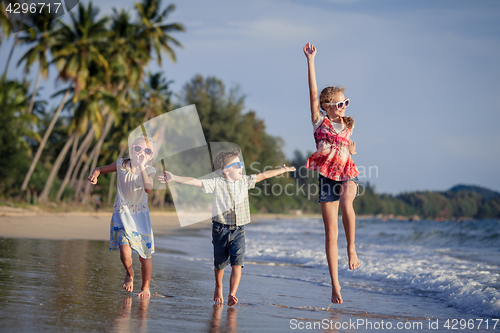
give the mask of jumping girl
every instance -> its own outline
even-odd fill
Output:
[[[338,213],[339,205],[342,212],[342,219],[347,241],[347,252],[350,270],[357,269],[360,265],[355,249],[355,213],[353,207],[353,201],[357,194],[358,171],[351,157],[355,152],[356,145],[350,138],[354,125],[353,118],[345,116],[345,111],[350,102],[344,95],[344,87],[328,87],[322,90],[318,98],[314,61],[317,49],[309,43],[303,48],[308,64],[308,76],[310,100],[311,118],[314,129],[314,136],[317,150],[308,158],[306,168],[318,171],[318,178],[320,190],[319,200],[325,229],[325,247],[332,287],[331,302],[337,304],[342,304],[341,288],[338,277],[338,249],[337,245],[338,233]]]

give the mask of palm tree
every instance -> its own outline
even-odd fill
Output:
[[[31,65],[38,61],[39,67],[33,93],[28,110],[28,114],[32,112],[40,78],[43,74],[45,80],[48,76],[48,52],[55,43],[55,39],[54,32],[58,21],[54,20],[54,15],[46,9],[34,18],[35,28],[26,30],[25,32],[19,39],[22,43],[27,44],[35,43],[35,45],[27,51],[19,61],[18,66],[24,61],[26,61],[25,69],[25,73],[29,73]]]
[[[176,57],[171,45],[173,44],[182,48],[182,45],[169,34],[173,32],[184,32],[185,30],[184,26],[179,23],[164,24],[164,19],[166,19],[170,13],[175,10],[175,5],[171,4],[161,13],[161,0],[142,0],[142,2],[134,4],[139,17],[139,23],[141,30],[141,38],[145,41],[146,49],[150,52],[155,51],[157,63],[161,66],[162,58],[162,51],[166,53],[169,58],[175,63]]]
[[[70,83],[56,112],[52,121],[47,130],[28,171],[22,186],[23,190],[27,187],[29,180],[52,129],[64,106],[71,91],[73,91],[72,101],[76,102],[82,89],[86,88],[89,71],[89,65],[93,62],[103,66],[106,71],[108,70],[108,62],[99,51],[104,45],[107,32],[105,25],[108,19],[106,17],[96,21],[98,10],[92,6],[91,1],[86,9],[80,2],[78,8],[78,14],[70,13],[72,25],[70,26],[59,20],[61,28],[56,31],[55,36],[56,40],[51,50],[54,58],[53,60],[60,72],[58,78]],[[48,199],[48,191],[44,191],[44,195],[39,197],[41,201]]]
[[[140,34],[139,26],[133,23],[128,12],[122,10],[119,12],[113,7],[113,14],[110,28],[109,43],[111,47],[109,50],[109,55],[111,72],[114,76],[115,83],[123,80],[123,82],[131,82],[131,88],[136,87],[143,78],[143,71],[149,60],[149,53],[143,45]]]
[[[169,89],[169,85],[174,81],[167,81],[162,72],[158,72],[154,74],[150,73],[140,90],[140,95],[142,98],[142,104],[144,112],[144,117],[143,122],[145,122],[149,119],[154,117],[169,110],[171,106],[171,97],[172,93]]]
[[[56,42],[51,51],[54,57],[53,61],[60,71],[59,78],[65,81],[70,81],[74,86],[73,102],[76,103],[79,97],[80,92],[85,89],[89,75],[89,67],[93,62],[103,67],[107,72],[108,68],[108,62],[103,55],[101,51],[107,47],[106,40],[108,33],[106,24],[110,18],[104,17],[96,21],[99,10],[90,3],[86,9],[81,2],[78,6],[78,14],[76,15],[72,12],[69,13],[71,18],[71,26],[60,21],[61,27],[56,33]]]
[[[94,90],[94,81],[101,81],[94,79],[93,68],[96,66],[91,66],[91,74],[89,78],[90,84],[87,84],[86,89],[81,92],[82,103],[79,105],[84,105],[84,111],[86,115],[81,115],[77,118],[72,118],[77,121],[81,121],[87,124],[91,123],[91,129],[87,135],[88,138],[92,132],[98,134],[101,132],[99,126],[102,122],[102,118],[101,109],[109,110],[111,111],[103,111],[103,113],[107,113],[107,119],[104,127],[103,132],[113,124],[112,112],[117,108],[116,98],[104,90]],[[53,166],[44,188],[44,189],[40,195],[40,200],[47,200],[49,193],[56,175],[69,150],[69,145],[66,150],[63,149],[57,159]],[[78,134],[78,130],[75,130],[77,126],[70,126],[69,130],[71,134],[70,138],[75,139]],[[101,136],[98,142],[104,140],[103,134]],[[56,202],[59,198],[59,192],[57,197]],[[104,74],[101,73],[101,79]],[[92,91],[92,95],[88,94]]]

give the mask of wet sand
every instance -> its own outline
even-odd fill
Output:
[[[214,282],[211,262],[183,258],[180,252],[162,250],[154,255],[152,299],[141,299],[136,296],[140,286],[140,278],[136,275],[133,294],[121,289],[124,271],[116,251],[108,252],[108,243],[104,241],[68,240],[4,239],[0,241],[0,311],[3,332],[210,332],[285,332],[296,326],[305,325],[333,325],[361,320],[374,322],[427,322],[428,317],[411,315],[417,311],[432,317],[432,309],[423,302],[410,303],[405,299],[367,293],[350,288],[343,288],[345,303],[326,311],[325,295],[329,288],[295,280],[284,280],[271,276],[252,275],[259,268],[254,264],[246,264],[238,294],[240,303],[231,308],[226,305],[214,305],[212,299]],[[136,255],[133,267],[137,275],[140,269]],[[225,274],[224,280],[225,288],[229,287],[229,274]],[[352,329],[332,329],[339,332],[352,332]],[[275,267],[275,271],[278,275],[281,267]]]

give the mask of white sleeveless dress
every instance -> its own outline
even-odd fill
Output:
[[[123,159],[116,161],[117,173],[117,192],[114,204],[110,228],[110,250],[119,250],[120,245],[127,244],[143,258],[150,259],[154,249],[154,242],[149,213],[148,200],[148,195],[144,190],[142,176],[133,174],[129,166],[123,167]],[[147,165],[146,170],[149,176],[154,176],[156,172],[155,168]]]

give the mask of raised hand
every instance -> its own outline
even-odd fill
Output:
[[[314,59],[314,58],[316,54],[316,49],[313,44],[309,43],[308,43],[304,46],[303,50],[305,55],[308,60]]]
[[[350,141],[349,151],[351,155],[355,155],[356,153],[356,143],[350,139],[349,141]]]

